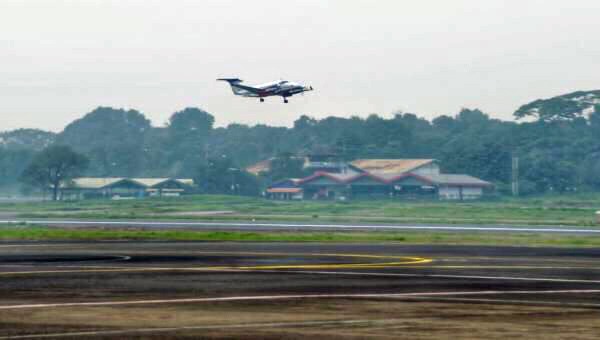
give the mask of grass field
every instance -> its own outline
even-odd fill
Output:
[[[600,209],[600,195],[552,196],[530,199],[511,199],[477,202],[457,202],[380,200],[339,202],[311,201],[293,202],[270,201],[260,198],[214,195],[201,195],[176,198],[150,198],[142,200],[125,200],[121,201],[93,200],[70,202],[46,202],[4,203],[0,204],[0,212],[9,212],[21,217],[32,217],[116,219],[184,219],[207,220],[260,220],[299,221],[314,220],[348,222],[369,222],[392,223],[407,222],[440,223],[552,225],[566,225],[591,226],[596,224],[595,212]]]
[[[585,247],[595,247],[600,246],[600,238],[585,236],[536,234],[530,233],[515,234],[483,233],[474,232],[466,233],[414,232],[256,232],[218,231],[158,230],[130,229],[108,229],[94,228],[78,229],[35,227],[21,225],[0,228],[0,241],[112,241],[135,240],[160,241],[222,241],[245,242],[392,242],[410,244],[435,244],[480,245],[542,246]]]

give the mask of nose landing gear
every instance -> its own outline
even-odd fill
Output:
[[[265,101],[264,98],[260,98],[260,100],[259,98],[260,102],[264,102]]]

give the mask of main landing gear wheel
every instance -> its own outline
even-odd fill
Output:
[[[288,101],[285,97],[284,99],[284,103],[288,103]]]
[[[260,98],[260,100],[259,98],[260,102],[264,102],[264,98]]]

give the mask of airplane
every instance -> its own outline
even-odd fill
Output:
[[[313,86],[305,86],[298,83],[281,80],[258,85],[246,85],[242,84],[243,80],[236,78],[219,78],[218,81],[227,81],[231,87],[234,94],[245,97],[255,97],[259,98],[260,102],[264,102],[264,97],[275,96],[282,96],[284,103],[289,103],[287,98],[297,94],[313,90]]]

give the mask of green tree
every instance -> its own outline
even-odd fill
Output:
[[[597,151],[590,154],[585,158],[582,164],[580,169],[580,173],[582,180],[583,184],[594,190],[600,189],[600,176],[597,175],[600,174],[600,151]]]
[[[562,193],[575,190],[577,186],[577,176],[576,166],[572,163],[564,160],[548,157],[535,153],[525,158],[522,163],[523,175],[523,179],[534,183],[536,188],[537,193],[551,192]]]
[[[34,129],[19,129],[5,132],[0,132],[0,140],[2,147],[12,150],[28,150],[39,151],[53,143],[56,137],[55,133]]]
[[[583,116],[586,111],[594,106],[600,98],[600,89],[593,91],[579,91],[558,96],[547,99],[539,99],[524,105],[519,108],[513,115],[518,119],[528,117],[532,117],[538,120],[547,122],[554,121],[558,121],[571,120]]]
[[[272,159],[271,163],[270,170],[267,175],[271,182],[275,182],[287,178],[297,178],[302,177],[306,174],[303,169],[304,162],[304,158],[295,157],[292,153],[288,152],[283,152],[273,159]]]
[[[206,144],[212,130],[214,122],[214,117],[205,111],[195,108],[187,108],[183,110],[176,112],[170,117],[167,129],[168,133],[169,160],[172,167],[171,174],[181,176],[193,175],[194,170],[205,161],[207,151]]]
[[[351,161],[357,158],[360,152],[363,143],[362,142],[359,135],[353,131],[349,131],[345,130],[340,135],[335,142],[335,149],[338,156],[342,159],[347,161]]]
[[[0,148],[0,185],[10,185],[15,183],[18,179],[20,175],[32,159],[35,152],[29,149]]]
[[[21,176],[21,181],[26,184],[40,189],[45,192],[49,187],[52,193],[52,199],[57,200],[60,187],[66,184],[75,177],[79,176],[84,172],[88,165],[88,159],[84,156],[74,151],[68,146],[55,145],[47,148],[36,154],[31,162],[23,172]]]
[[[151,129],[150,122],[144,115],[135,110],[125,110],[106,107],[99,107],[81,118],[71,123],[57,136],[57,144],[70,146],[76,151],[88,155],[90,162],[90,174],[97,176],[124,177],[135,176],[143,170],[144,160],[144,136]]]
[[[216,194],[228,194],[254,196],[259,194],[261,185],[259,179],[255,176],[246,172],[242,169],[236,166],[230,157],[222,156],[220,157],[211,158],[205,163],[200,165],[197,169],[194,178],[195,182],[203,193]]]
[[[594,110],[589,116],[589,123],[591,127],[593,133],[597,136],[600,134],[600,104],[594,106]]]

